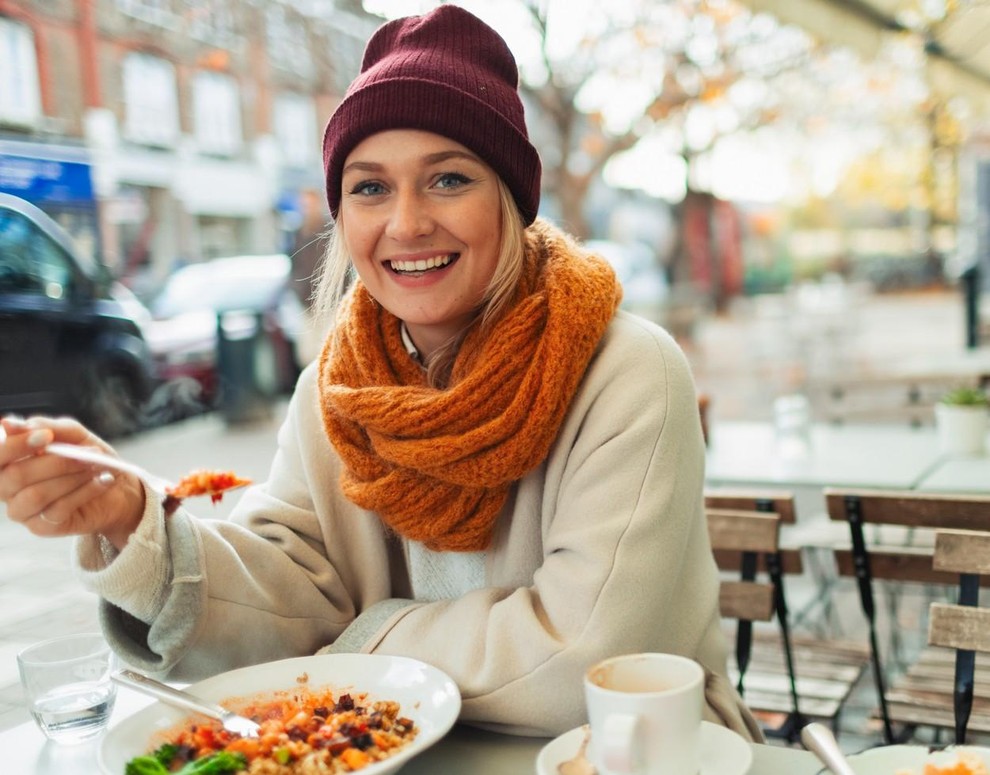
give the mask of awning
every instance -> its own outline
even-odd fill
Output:
[[[937,93],[966,97],[974,110],[985,116],[990,116],[990,4],[975,1],[959,2],[954,10],[943,20],[928,27],[924,33],[928,58],[930,83]],[[826,43],[847,46],[867,57],[872,57],[880,50],[884,34],[908,30],[914,26],[909,9],[917,4],[902,0],[741,0],[751,10],[768,12],[783,22],[801,27],[814,37]]]

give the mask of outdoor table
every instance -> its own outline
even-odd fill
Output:
[[[788,454],[780,448],[773,422],[724,421],[712,424],[706,464],[706,480],[709,484],[754,485],[783,487],[812,486],[816,487],[837,486],[872,488],[911,489],[917,485],[939,460],[937,439],[933,427],[912,427],[907,424],[811,424],[808,452],[801,454]]]
[[[917,490],[928,492],[949,492],[990,494],[990,455],[968,457],[956,457],[943,459],[918,485]]]
[[[488,732],[470,727],[457,726],[442,740],[406,764],[400,772],[405,775],[536,775],[536,756],[549,740],[544,738],[528,738]],[[58,745],[47,740],[33,722],[26,722],[0,733],[0,750],[4,751],[2,772],[20,775],[100,775],[97,754],[102,737],[74,745]],[[822,767],[813,755],[804,750],[763,744],[753,744],[754,760],[748,775],[815,775]],[[149,698],[120,690],[111,725],[152,702]]]
[[[937,466],[940,457],[935,429],[929,426],[913,427],[907,424],[839,424],[813,423],[810,428],[810,442],[803,453],[795,454],[779,443],[774,423],[768,421],[721,421],[712,424],[706,456],[705,484],[709,487],[783,489],[794,492],[799,522],[826,522],[823,487],[840,486],[873,489],[913,489]]]

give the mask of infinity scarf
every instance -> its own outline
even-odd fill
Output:
[[[342,492],[354,504],[376,513],[394,531],[435,551],[480,551],[489,546],[496,521],[512,484],[545,460],[584,372],[622,296],[612,268],[601,258],[586,255],[563,233],[539,219],[527,229],[524,271],[512,306],[494,326],[473,325],[460,346],[447,389],[428,387],[423,369],[412,359],[402,343],[399,319],[381,308],[358,280],[345,299],[335,336],[329,337],[320,359],[319,393],[325,432],[343,461]]]

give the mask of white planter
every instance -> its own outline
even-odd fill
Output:
[[[938,438],[940,451],[948,455],[981,455],[985,453],[987,432],[990,425],[990,414],[986,407],[951,405],[938,403],[935,407]]]

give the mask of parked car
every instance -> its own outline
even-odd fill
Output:
[[[286,393],[293,388],[300,369],[295,348],[303,317],[302,305],[291,287],[291,259],[284,254],[223,257],[183,266],[169,276],[159,292],[148,303],[152,318],[146,330],[159,380],[167,386],[166,396],[172,413],[182,415],[215,408],[222,397],[224,382],[218,363],[221,325],[228,339],[258,335],[254,346],[263,350],[256,378],[266,383],[264,388],[273,393]]]
[[[39,208],[18,197],[0,193],[0,412],[69,414],[76,417],[107,439],[132,432],[142,426],[144,404],[153,389],[154,365],[134,308],[119,298],[121,290],[106,267],[77,251],[69,235]]]
[[[660,324],[664,322],[664,312],[669,294],[669,286],[665,275],[655,261],[650,249],[641,242],[623,242],[608,240],[588,240],[584,243],[585,249],[606,259],[612,265],[623,288],[622,307]]]

